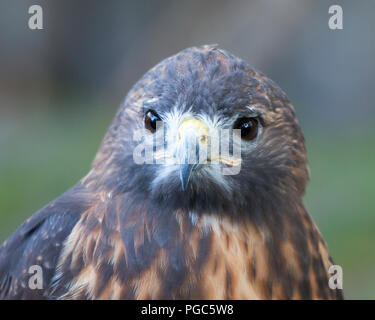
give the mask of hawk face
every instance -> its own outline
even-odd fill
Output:
[[[227,52],[210,46],[187,49],[163,61],[145,74],[129,93],[110,129],[94,164],[106,162],[111,182],[115,188],[133,192],[141,197],[152,198],[155,204],[167,203],[175,209],[184,208],[196,212],[236,212],[251,211],[288,202],[291,197],[299,199],[304,192],[308,174],[304,140],[293,109],[284,92],[270,79],[249,67],[245,62]],[[109,156],[106,147],[112,151]]]

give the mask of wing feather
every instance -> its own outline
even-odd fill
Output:
[[[23,223],[0,247],[0,299],[39,299],[48,298],[50,291],[50,283],[55,271],[56,265],[64,242],[78,220],[87,203],[75,187],[58,198],[42,209],[37,212],[30,218]],[[41,267],[43,279],[42,284],[42,289],[31,289],[29,285],[29,280],[35,273],[29,268],[36,265]]]

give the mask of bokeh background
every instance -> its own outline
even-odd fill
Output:
[[[330,1],[192,1],[49,1],[3,0],[0,4],[0,242],[7,238],[24,219],[72,186],[88,171],[99,144],[118,106],[128,91],[141,75],[160,60],[189,46],[215,43],[241,57],[276,81],[287,93],[294,105],[306,138],[311,177],[305,198],[305,204],[317,223],[337,264],[344,268],[344,290],[346,298],[361,299],[375,298],[375,253],[373,248],[375,241],[375,145],[374,141],[375,97],[374,77],[375,73],[375,2],[370,0],[352,1],[337,1],[344,10],[344,30],[331,31],[328,27]],[[30,30],[28,26],[28,7],[33,4],[40,4],[43,8],[44,30]]]

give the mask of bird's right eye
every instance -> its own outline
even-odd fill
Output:
[[[145,127],[152,133],[154,133],[156,130],[156,125],[157,121],[161,121],[161,120],[159,116],[155,111],[151,110],[150,110],[146,112],[145,117]]]

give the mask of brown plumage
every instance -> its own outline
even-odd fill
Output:
[[[31,217],[0,248],[0,298],[122,299],[333,299],[342,297],[341,290],[331,290],[328,285],[328,269],[333,263],[319,231],[302,204],[308,173],[304,140],[292,106],[285,94],[274,82],[229,53],[209,45],[185,50],[161,62],[144,76],[129,93],[107,132],[89,173],[76,186]],[[207,155],[208,163],[189,166],[187,162],[169,163],[170,159],[189,157],[185,149],[193,139],[199,139],[198,150],[212,140],[212,131],[235,128],[241,132],[241,168],[238,174],[222,175],[220,169],[235,167],[225,156],[215,163],[212,154]],[[135,163],[134,154],[139,142],[134,140],[136,130],[144,130],[143,142],[147,145],[162,133],[166,131],[164,163]],[[27,287],[30,265],[41,265],[43,270],[44,288],[32,290]],[[154,129],[155,120],[163,124],[162,129]],[[236,143],[234,138],[230,141],[234,149]]]

